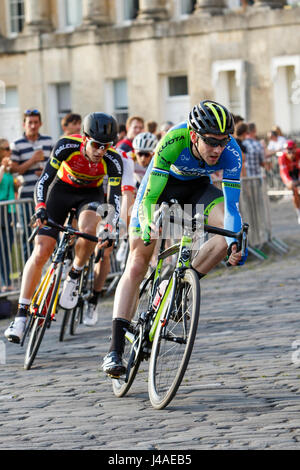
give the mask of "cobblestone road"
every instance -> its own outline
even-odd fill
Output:
[[[260,449],[299,449],[300,433],[300,369],[296,345],[298,340],[300,346],[300,292],[299,288],[300,266],[300,231],[290,200],[283,200],[272,206],[272,218],[273,234],[290,245],[289,254],[282,256],[271,252],[268,260],[261,262],[252,258],[245,267],[232,269],[219,268],[202,282],[202,303],[198,335],[188,370],[176,397],[166,410],[156,411],[150,407],[147,392],[147,363],[143,367],[126,398],[118,399],[113,396],[110,382],[99,370],[100,359],[107,352],[110,330],[112,299],[101,303],[102,314],[98,326],[91,328],[81,327],[76,336],[68,336],[64,343],[58,342],[59,322],[47,332],[33,367],[29,372],[23,369],[24,352],[19,346],[1,342],[2,352],[6,352],[6,360],[0,371],[0,449],[85,449],[143,450]],[[8,321],[0,320],[1,339]]]

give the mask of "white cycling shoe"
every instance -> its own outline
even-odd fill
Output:
[[[98,319],[97,305],[90,303],[89,303],[84,313],[83,320],[84,325],[89,326],[93,326],[97,323]]]
[[[24,333],[26,325],[26,317],[16,317],[14,321],[12,321],[9,327],[5,330],[4,335],[8,340],[9,341],[15,343],[20,343]]]
[[[77,304],[78,300],[78,296],[79,278],[73,279],[68,276],[66,280],[64,282],[63,289],[60,296],[59,304],[63,309],[67,309],[67,310],[75,308]]]

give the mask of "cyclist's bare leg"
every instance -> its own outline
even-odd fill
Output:
[[[118,284],[115,296],[113,314],[113,318],[121,318],[130,321],[133,315],[138,295],[140,283],[142,282],[147,271],[152,254],[155,246],[154,242],[146,247],[141,238],[132,237],[134,238],[130,238],[130,251],[124,272]]]
[[[35,239],[35,243],[33,251],[31,255],[27,261],[23,270],[23,274],[22,279],[20,293],[20,298],[29,299],[33,296],[34,291],[42,277],[42,271],[44,266],[53,252],[56,242],[54,238],[47,236],[42,235],[38,235]]]
[[[109,275],[111,265],[110,264],[110,256],[112,252],[113,248],[113,246],[108,248],[104,249],[103,257],[102,261],[100,261],[95,265],[94,272],[94,290],[100,293],[102,289],[106,280],[108,273]]]
[[[227,251],[227,245],[226,241],[224,237],[219,235],[215,235],[202,245],[192,264],[197,271],[202,274],[206,274],[214,267],[226,257]],[[208,224],[218,227],[223,228],[224,226],[224,203],[218,203],[212,210],[209,215],[208,220]]]
[[[82,238],[78,238],[75,247],[74,264],[79,267],[83,267],[93,252],[95,247],[95,243],[88,240]],[[95,236],[98,223],[101,219],[94,211],[86,210],[79,214],[78,224],[78,228],[80,232],[81,231]]]

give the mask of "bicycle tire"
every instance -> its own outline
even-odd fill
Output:
[[[166,407],[174,397],[186,371],[192,351],[197,330],[200,311],[200,285],[198,277],[194,270],[186,269],[183,279],[178,279],[173,291],[170,292],[166,307],[162,313],[161,319],[156,330],[153,342],[149,366],[149,370],[148,391],[151,404],[156,409],[162,409]],[[167,313],[169,317],[166,325],[163,323]],[[188,303],[191,298],[191,303],[189,307]]]
[[[60,329],[59,340],[61,343],[64,339],[66,331],[70,316],[70,310],[64,310],[64,314],[63,314],[61,326]]]
[[[127,380],[125,381],[124,377],[116,378],[112,378],[112,385],[115,396],[119,398],[125,396],[131,387],[138,371],[142,358],[142,349],[144,337],[144,325],[138,322],[139,315],[143,312],[147,312],[151,298],[150,294],[152,289],[154,276],[154,270],[142,286],[139,296],[139,300],[135,315],[131,323],[131,334],[135,335],[131,342],[125,337],[125,345],[123,357],[124,362],[127,366],[127,370],[126,374]],[[130,370],[128,370],[128,363],[130,366]],[[133,365],[130,365],[132,361]]]
[[[29,340],[27,346],[25,354],[24,363],[24,367],[25,371],[30,369],[34,361],[41,344],[46,328],[50,324],[51,320],[51,312],[56,295],[59,288],[62,272],[62,263],[53,272],[51,276],[54,280],[49,282],[48,286],[41,303],[38,308],[38,312],[40,316],[45,309],[45,314],[41,318],[41,316],[34,318],[30,332]]]
[[[78,327],[80,323],[82,323],[83,312],[83,308],[84,302],[79,298],[77,305],[72,311],[71,313],[70,326],[70,335],[75,335]]]

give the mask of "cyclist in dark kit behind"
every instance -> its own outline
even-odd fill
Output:
[[[77,208],[78,230],[94,235],[101,218],[98,209],[104,202],[104,194],[102,185],[104,176],[108,175],[108,191],[107,202],[108,214],[105,220],[106,224],[100,238],[103,245],[111,245],[114,230],[118,222],[120,207],[122,168],[122,161],[118,152],[112,147],[117,135],[117,122],[113,117],[104,113],[91,113],[85,117],[83,125],[83,136],[79,135],[64,136],[58,141],[53,150],[46,166],[35,187],[35,215],[37,223],[41,228],[35,239],[34,249],[24,268],[18,307],[16,318],[6,330],[5,335],[9,341],[19,343],[24,333],[28,308],[35,289],[41,277],[43,267],[54,250],[58,234],[56,229],[45,227],[44,223],[48,217],[59,224],[63,224],[71,208]],[[95,247],[95,243],[79,238],[75,246],[75,255],[72,268],[64,283],[63,289],[60,297],[60,305],[66,309],[71,309],[76,306],[78,298],[78,285],[80,274],[85,264]],[[51,183],[53,184],[48,194]]]

